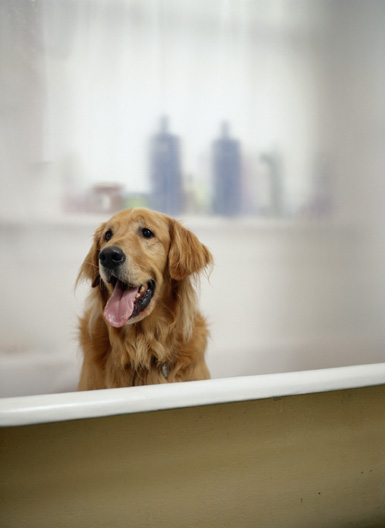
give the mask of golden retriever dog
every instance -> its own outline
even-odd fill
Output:
[[[92,246],[81,267],[77,281],[84,279],[91,281],[92,288],[84,315],[80,320],[80,342],[84,356],[79,385],[79,390],[87,390],[205,379],[210,377],[204,356],[208,334],[207,326],[197,307],[197,296],[194,286],[198,274],[213,263],[212,255],[196,236],[175,220],[163,214],[142,208],[120,211],[96,230]]]

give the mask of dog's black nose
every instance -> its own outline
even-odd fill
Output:
[[[105,267],[109,269],[113,269],[121,264],[126,260],[126,256],[120,248],[114,246],[110,246],[102,250],[99,255],[99,260],[101,264]]]

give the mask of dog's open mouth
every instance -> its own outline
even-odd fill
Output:
[[[119,328],[125,325],[128,320],[135,317],[148,306],[154,294],[155,287],[155,283],[151,280],[145,284],[138,286],[134,286],[123,282],[112,276],[109,282],[115,287],[105,307],[104,315],[108,323],[115,328]]]

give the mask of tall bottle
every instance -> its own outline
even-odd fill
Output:
[[[263,213],[273,217],[279,217],[284,215],[283,187],[282,186],[282,160],[280,154],[274,151],[263,153],[260,157],[260,161],[265,165],[268,171],[269,184],[268,201],[264,208]]]
[[[226,122],[222,124],[221,137],[214,141],[212,151],[214,189],[213,204],[213,210],[215,214],[227,216],[234,216],[239,214],[242,209],[242,186],[241,155],[240,146],[238,141],[230,137],[229,126]]]
[[[150,166],[151,188],[151,204],[152,208],[164,213],[172,215],[178,214],[183,208],[183,200],[179,138],[169,132],[168,120],[166,116],[161,119],[160,131],[152,137],[150,145]]]

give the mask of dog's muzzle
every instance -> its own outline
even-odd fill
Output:
[[[122,265],[126,260],[126,256],[120,248],[115,246],[111,246],[103,249],[99,255],[99,262],[103,270],[105,278],[113,287],[113,291],[105,306],[104,313],[105,318],[110,325],[117,328],[124,326],[128,321],[138,316],[150,303],[154,294],[155,284],[152,279],[143,284],[132,284],[127,281]]]

